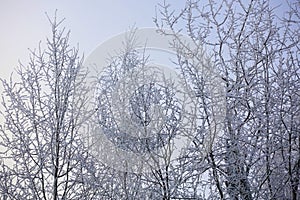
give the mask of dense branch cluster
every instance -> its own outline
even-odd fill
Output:
[[[300,198],[300,39],[300,1],[287,2],[288,10],[284,13],[269,0],[226,0],[217,2],[213,0],[187,0],[184,8],[176,11],[165,0],[160,6],[154,21],[159,32],[170,39],[170,44],[177,56],[177,60],[173,60],[178,68],[181,86],[186,93],[182,92],[171,79],[166,78],[159,70],[148,64],[146,55],[135,50],[133,34],[125,42],[125,48],[118,56],[111,59],[110,63],[95,80],[97,84],[90,86],[86,85],[87,72],[83,68],[77,49],[70,48],[68,42],[69,34],[60,28],[62,22],[50,21],[52,28],[52,38],[47,40],[46,50],[39,49],[31,52],[29,65],[20,65],[17,71],[18,80],[2,81],[4,88],[1,113],[5,120],[0,129],[0,141],[3,159],[0,176],[0,199],[193,199],[258,199],[289,199],[296,200]],[[129,157],[118,157],[113,154],[104,154],[105,159],[96,153],[108,151],[107,146],[99,146],[99,142],[113,144],[119,149],[116,153],[130,152],[136,163],[127,162]],[[190,143],[174,158],[176,147],[174,140],[179,134],[188,137]],[[95,89],[95,108],[89,108],[89,90]],[[137,171],[128,168],[142,165],[148,170]],[[186,34],[191,41],[184,40],[182,34]],[[109,162],[119,163],[118,167],[111,166]],[[176,96],[179,91],[184,101]],[[103,135],[94,130],[101,130]]]
[[[197,63],[186,62],[192,57],[199,61],[198,49],[204,46],[210,53],[212,62],[219,70],[226,88],[226,113],[225,124],[222,137],[209,154],[205,163],[209,171],[210,182],[199,184],[199,188],[207,186],[212,188],[205,198],[214,199],[298,199],[300,194],[299,176],[300,171],[299,94],[299,75],[300,71],[299,64],[299,30],[299,2],[289,3],[290,11],[281,16],[277,14],[280,10],[269,1],[259,1],[253,0],[248,2],[236,1],[207,2],[199,1],[187,1],[185,8],[177,14],[166,3],[162,5],[160,15],[161,21],[156,20],[156,24],[161,30],[162,34],[167,34],[162,28],[168,28],[172,30],[174,39],[173,46],[178,52],[178,65],[194,84],[195,91],[205,85],[198,80],[201,75],[197,71]],[[188,34],[193,41],[194,48],[185,43],[177,36],[181,33]]]

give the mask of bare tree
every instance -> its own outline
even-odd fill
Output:
[[[180,183],[185,181],[185,176],[190,176],[177,169],[178,161],[172,158],[175,150],[174,137],[182,136],[186,136],[187,125],[190,127],[189,122],[193,121],[193,117],[186,114],[186,99],[183,92],[177,87],[176,78],[164,74],[162,70],[150,63],[151,57],[146,55],[145,49],[138,51],[136,41],[135,31],[132,30],[124,42],[124,48],[115,56],[111,58],[109,64],[98,76],[98,83],[96,95],[97,115],[96,125],[98,123],[103,136],[108,139],[103,143],[103,137],[99,137],[98,133],[93,139],[95,149],[104,162],[116,169],[112,182],[116,192],[112,198],[123,199],[171,199],[178,189]],[[117,150],[109,152],[107,143],[111,143]]]
[[[58,28],[62,22],[50,21],[52,28],[52,38],[47,40],[47,49],[32,51],[29,64],[25,66],[21,64],[17,71],[20,82],[2,80],[4,91],[2,101],[5,123],[1,128],[1,144],[7,157],[2,163],[0,189],[3,199],[246,199],[299,199],[300,195],[300,104],[300,67],[299,49],[300,25],[299,1],[288,3],[289,10],[281,16],[279,8],[268,0],[253,0],[246,2],[235,0],[213,1],[187,0],[185,7],[178,11],[172,10],[171,5],[165,2],[161,5],[155,21],[160,33],[171,39],[170,44],[177,53],[176,63],[180,73],[183,101],[177,98],[176,93],[181,90],[171,78],[165,76],[156,67],[149,65],[147,54],[136,51],[134,33],[126,39],[124,48],[98,76],[95,95],[95,110],[90,111],[86,104],[89,87],[85,86],[86,71],[82,70],[78,50],[70,48],[68,44],[69,34]],[[178,135],[188,136],[191,142],[176,159],[172,159],[176,147],[173,139]],[[83,142],[83,133],[88,133],[86,123],[92,123],[96,129],[87,141],[92,142],[89,150]],[[114,145],[114,150],[108,153],[107,143]],[[180,34],[187,34],[191,41],[186,41]],[[224,99],[225,94],[225,114],[222,105]],[[223,114],[224,120],[220,123]]]
[[[88,97],[86,96],[88,88],[85,84],[87,71],[82,69],[82,59],[79,58],[78,49],[70,47],[68,43],[69,37],[69,32],[66,33],[64,28],[60,28],[62,21],[57,21],[56,16],[53,21],[49,19],[52,30],[52,37],[48,39],[45,51],[40,46],[36,51],[31,51],[30,62],[26,65],[20,64],[14,76],[8,81],[2,80],[4,91],[2,97],[2,115],[5,119],[5,123],[1,128],[1,145],[5,151],[6,157],[3,161],[3,168],[1,176],[1,194],[4,199],[90,199],[96,195],[97,175],[97,170],[93,170],[96,166],[87,151],[83,142],[84,128],[88,120],[90,113],[86,108]]]
[[[178,52],[178,65],[186,76],[194,85],[194,94],[202,93],[205,82],[201,82],[203,75],[197,69],[201,58],[199,52],[204,48],[209,56],[212,63],[217,67],[226,87],[226,115],[224,128],[218,142],[209,152],[205,163],[193,165],[190,169],[199,169],[206,165],[212,181],[205,184],[208,188],[206,198],[216,199],[299,199],[300,194],[299,175],[299,106],[299,30],[299,1],[286,3],[289,8],[282,16],[279,5],[274,5],[268,0],[261,1],[253,0],[246,2],[234,0],[216,2],[212,0],[206,1],[188,0],[185,7],[180,11],[172,10],[171,5],[165,2],[161,4],[159,12],[155,19],[156,24],[162,34],[173,37],[172,47]],[[189,44],[182,40],[179,34],[183,33],[189,35],[193,43]],[[205,95],[199,96],[203,101],[202,107],[207,107]],[[206,134],[209,129],[202,125],[202,134]],[[202,149],[196,149],[199,145],[195,143],[194,151],[198,152]],[[208,112],[203,114],[204,119],[212,114]],[[203,184],[198,184],[198,190],[203,189]],[[170,29],[173,33],[165,32],[164,28]],[[199,134],[195,133],[195,142]]]

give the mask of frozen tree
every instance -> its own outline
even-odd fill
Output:
[[[4,91],[2,101],[2,112],[5,122],[1,127],[1,145],[3,150],[0,179],[0,191],[3,199],[225,199],[291,199],[296,200],[300,198],[300,105],[299,50],[300,24],[299,1],[287,2],[284,14],[280,6],[268,0],[226,0],[218,2],[211,0],[187,0],[181,11],[172,10],[172,5],[165,2],[160,5],[155,21],[159,32],[166,36],[177,55],[176,61],[179,84],[150,63],[145,50],[136,50],[134,32],[125,39],[124,48],[117,56],[111,58],[108,66],[99,75],[94,85],[95,105],[87,104],[90,89],[85,83],[87,72],[82,69],[77,49],[68,46],[69,34],[58,28],[62,22],[50,21],[52,28],[52,38],[47,40],[46,50],[39,49],[31,52],[29,65],[20,64],[16,74],[19,79],[2,80]],[[175,139],[179,136],[188,137],[190,142],[173,160],[176,149]],[[190,40],[186,40],[181,34],[187,34]]]
[[[299,61],[299,48],[300,24],[299,1],[288,1],[285,6],[289,8],[283,13],[281,5],[267,0],[259,0],[243,1],[236,0],[214,1],[187,0],[184,8],[180,11],[172,10],[171,5],[165,2],[161,4],[155,22],[161,33],[173,39],[171,45],[177,52],[178,58],[177,63],[185,77],[193,86],[193,92],[196,97],[201,99],[204,111],[209,101],[203,93],[206,83],[203,78],[203,74],[198,70],[202,56],[201,51],[205,49],[206,53],[213,64],[219,71],[226,89],[226,114],[223,129],[216,144],[209,150],[204,163],[195,162],[197,158],[197,152],[202,152],[199,148],[198,137],[210,131],[204,124],[199,127],[199,132],[195,132],[194,146],[190,155],[196,154],[195,159],[189,163],[190,167],[185,169],[190,171],[195,170],[200,174],[207,171],[206,178],[199,182],[195,187],[200,191],[206,188],[206,193],[203,198],[216,199],[299,199],[300,195],[299,172],[300,153],[299,110],[299,79],[300,68]],[[191,39],[192,43],[188,43],[181,39],[180,34],[187,34]],[[212,112],[205,112],[198,117],[205,119],[213,114]],[[164,28],[170,29],[172,33],[164,31]]]
[[[62,21],[57,21],[56,16],[54,20],[50,20],[52,35],[47,41],[45,50],[40,47],[36,50],[30,52],[30,62],[26,65],[20,64],[16,71],[10,80],[2,80],[4,91],[2,95],[2,106],[1,113],[5,120],[4,125],[1,125],[1,146],[4,151],[1,157],[5,157],[2,165],[0,191],[3,199],[93,199],[97,193],[96,188],[100,191],[98,184],[100,174],[84,145],[83,138],[87,130],[85,128],[91,114],[87,109],[86,105],[88,100],[87,92],[88,88],[85,84],[87,71],[82,68],[82,59],[79,58],[78,49],[69,47],[69,32],[66,33],[64,28],[60,28]]]
[[[97,131],[93,138],[94,144],[94,152],[101,158],[100,161],[105,162],[115,169],[114,176],[111,186],[114,192],[112,198],[121,199],[171,199],[175,194],[180,183],[185,181],[185,177],[190,175],[183,174],[182,171],[177,169],[179,165],[177,159],[173,159],[176,146],[174,142],[174,137],[186,136],[188,128],[193,121],[193,116],[187,114],[187,95],[178,86],[179,83],[175,81],[176,77],[171,76],[166,73],[162,69],[151,64],[151,56],[146,56],[146,50],[142,48],[136,42],[135,30],[132,30],[124,42],[124,48],[115,56],[110,59],[107,67],[99,74],[96,95],[97,119],[95,124],[99,124],[99,129],[102,133],[100,137]],[[110,152],[107,143],[111,143],[116,149]],[[103,142],[103,135],[107,139]]]

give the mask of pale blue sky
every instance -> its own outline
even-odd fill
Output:
[[[97,47],[103,42],[115,35],[125,31],[134,25],[137,27],[154,27],[153,18],[155,15],[155,6],[160,2],[161,4],[164,0],[80,0],[23,0],[0,0],[0,66],[0,77],[6,79],[17,65],[19,59],[25,66],[28,62],[29,56],[28,48],[33,49],[38,47],[39,41],[45,42],[45,38],[50,35],[51,28],[45,13],[46,11],[50,17],[54,15],[55,10],[58,9],[58,18],[66,18],[64,25],[66,28],[71,30],[70,42],[72,46],[79,44],[80,52],[85,54],[86,57]],[[177,11],[185,5],[185,0],[178,0],[176,1],[168,0]],[[273,0],[274,5],[284,4],[284,0]],[[2,94],[2,84],[0,84],[0,94]],[[284,11],[279,8],[277,12]],[[2,120],[0,116],[0,124],[2,124]]]
[[[36,0],[28,0],[24,1],[16,0],[0,0],[0,51],[1,55],[0,64],[0,77],[5,78],[10,74],[17,65],[19,59],[25,64],[27,63],[29,56],[28,48],[33,49],[38,46],[39,41],[45,41],[46,36],[50,35],[50,27],[45,12],[52,16],[57,8],[59,18],[66,18],[64,25],[71,30],[71,37],[70,39],[71,45],[79,45],[80,50],[87,56],[100,44],[112,36],[118,34],[127,30],[134,25],[137,27],[154,27],[153,18],[155,15],[155,7],[158,3],[162,3],[164,0],[90,0],[86,1],[82,0],[47,0],[42,1]],[[169,0],[168,2],[172,2],[172,6],[178,10],[184,6],[185,2],[184,0],[173,1]],[[274,0],[274,4],[282,4],[281,0]]]
[[[96,48],[105,41],[116,35],[126,31],[134,25],[139,28],[146,27],[154,27],[153,18],[155,15],[155,6],[164,0],[86,0],[88,1],[80,0],[39,0],[0,0],[0,56],[0,78],[7,79],[17,65],[19,59],[25,66],[28,62],[30,53],[28,49],[34,49],[38,47],[40,41],[44,43],[47,36],[51,36],[51,28],[45,13],[46,11],[51,18],[54,14],[56,9],[58,10],[58,18],[66,18],[64,25],[66,28],[71,30],[70,42],[71,46],[79,44],[80,52],[85,54],[85,58]],[[174,6],[182,7],[186,1],[180,0]],[[3,119],[0,115],[0,124],[3,124]],[[2,84],[0,84],[0,94],[2,94]]]
[[[137,27],[154,27],[153,18],[155,15],[155,8],[159,3],[163,3],[163,0],[90,0],[86,1],[82,0],[47,0],[42,1],[36,0],[0,0],[0,52],[1,56],[0,63],[0,78],[7,78],[8,76],[18,64],[19,58],[23,64],[27,64],[29,57],[29,53],[28,48],[33,49],[38,47],[39,41],[44,42],[46,37],[50,35],[50,27],[45,12],[49,14],[50,17],[54,15],[55,10],[58,9],[58,18],[66,18],[64,25],[71,30],[70,42],[72,46],[79,44],[80,51],[87,57],[98,45],[115,35],[125,31],[134,25]],[[174,1],[170,0],[167,2],[172,2],[172,6],[178,10],[184,6],[185,0]],[[276,5],[283,4],[280,0],[271,1]],[[0,87],[0,93],[2,93],[1,85]]]
[[[38,46],[39,41],[45,42],[45,37],[50,35],[50,27],[45,12],[47,12],[49,16],[53,16],[55,9],[58,9],[58,16],[61,18],[66,18],[64,25],[71,30],[71,36],[70,41],[72,46],[79,44],[80,49],[86,56],[100,44],[107,39],[114,35],[118,34],[127,30],[134,25],[137,27],[154,27],[153,18],[155,14],[155,6],[163,0],[110,0],[70,1],[72,0],[65,1],[57,0],[51,1],[25,0],[27,1],[9,0],[0,0],[0,51],[1,55],[0,64],[0,77],[5,78],[10,74],[17,65],[19,58],[25,64],[27,63],[29,56],[28,48],[33,49]],[[185,2],[181,1],[181,7]]]

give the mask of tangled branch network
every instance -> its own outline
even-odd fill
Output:
[[[94,119],[91,124],[92,130],[88,137],[87,141],[92,154],[102,162],[117,170],[139,173],[159,168],[163,162],[177,159],[180,155],[184,154],[184,150],[193,139],[193,133],[199,129],[200,124],[197,114],[200,103],[188,80],[184,76],[180,68],[176,67],[175,60],[178,52],[170,46],[170,38],[161,35],[153,28],[144,28],[114,36],[96,48],[85,60],[84,66],[94,69],[87,84],[90,84],[91,108],[95,110]],[[205,138],[203,152],[210,148],[220,130],[224,115],[224,98],[222,85],[215,71],[211,66],[202,65],[198,66],[210,84],[206,89],[211,97],[213,114],[210,132]],[[181,36],[185,41],[189,42],[188,37]]]

